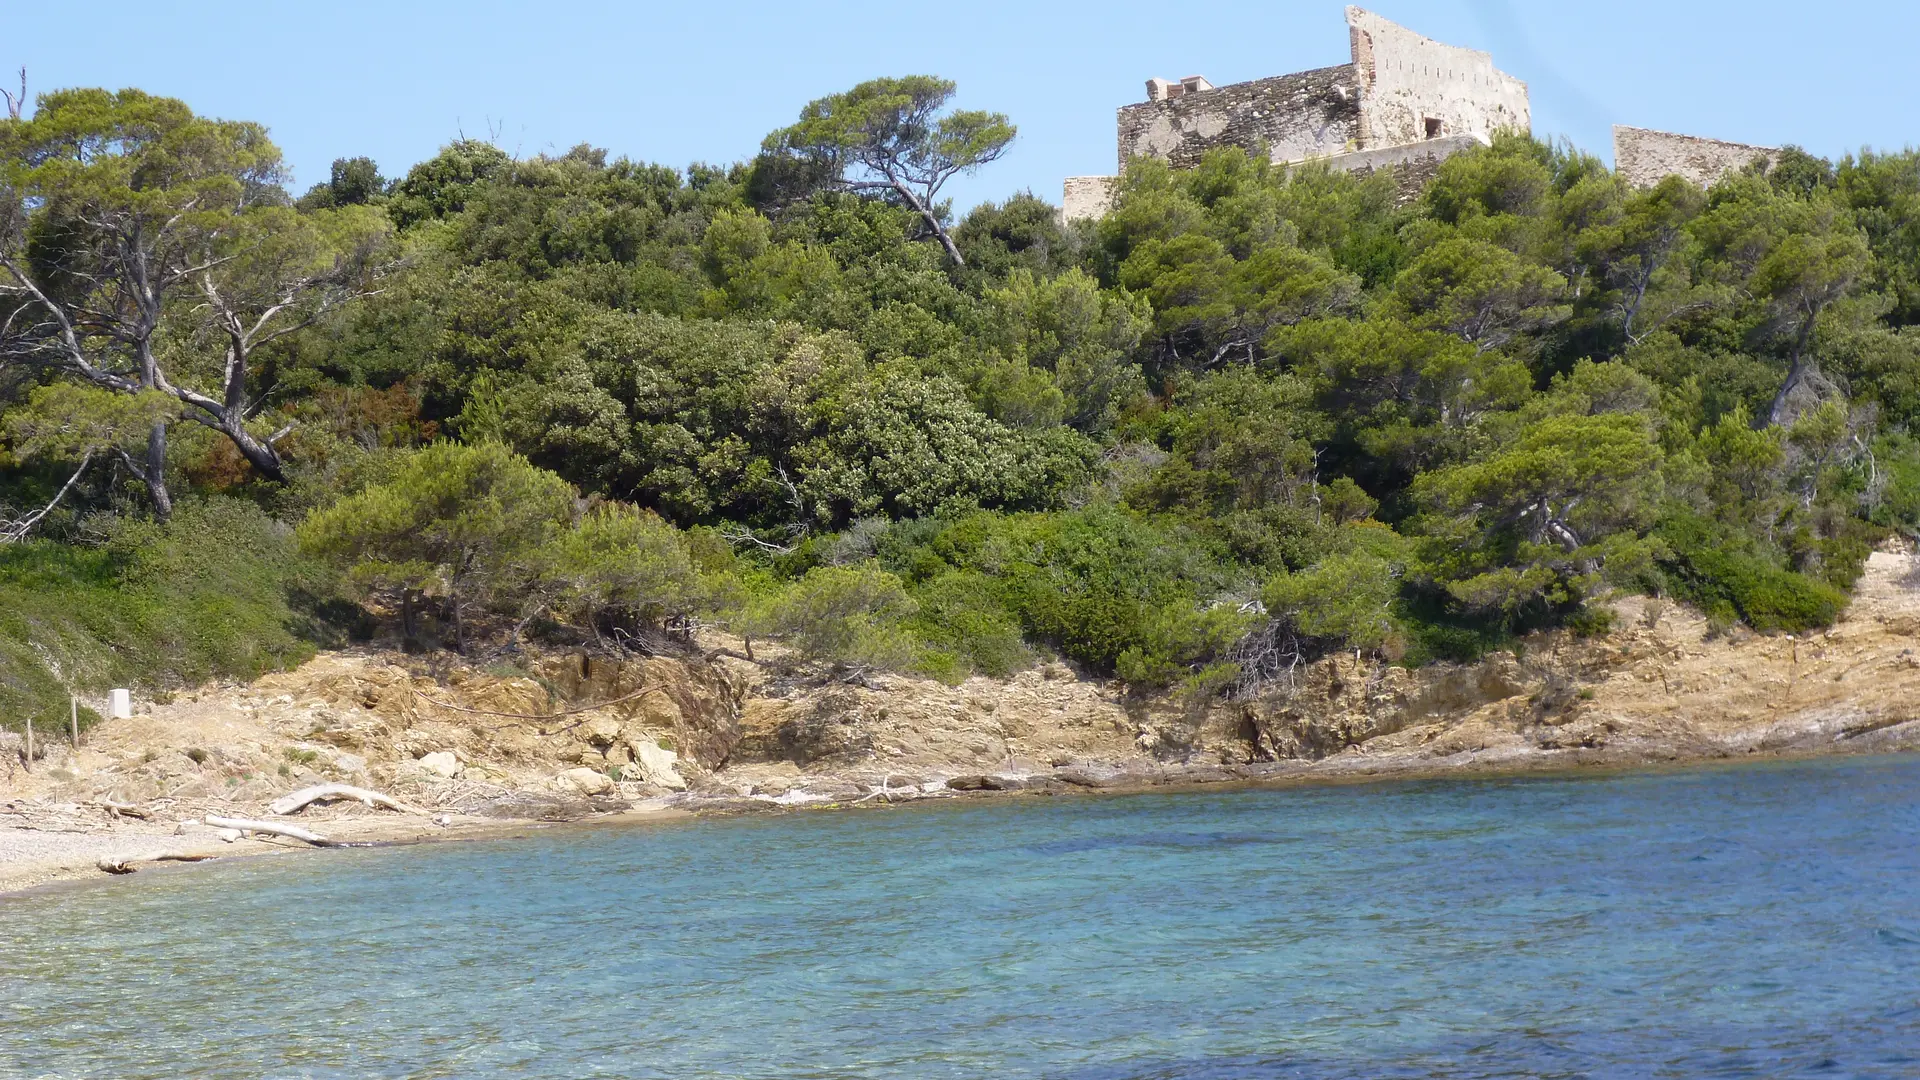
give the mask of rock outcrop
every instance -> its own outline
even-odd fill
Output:
[[[0,761],[9,797],[163,805],[176,814],[244,812],[300,786],[336,781],[377,788],[419,806],[483,815],[550,819],[619,808],[643,800],[743,809],[989,792],[1041,793],[1278,778],[1612,764],[1746,755],[1920,748],[1920,592],[1911,555],[1875,553],[1843,620],[1829,630],[1797,637],[1715,633],[1696,612],[1642,597],[1618,601],[1615,631],[1590,639],[1548,633],[1473,664],[1406,669],[1337,655],[1303,667],[1292,684],[1256,700],[1196,702],[1168,694],[1142,696],[1051,662],[1003,680],[974,678],[957,685],[901,676],[809,681],[737,659],[646,657],[623,661],[559,654],[492,668],[364,652],[330,653],[245,687],[207,687],[96,727],[79,751],[51,738],[29,773],[14,754]]]

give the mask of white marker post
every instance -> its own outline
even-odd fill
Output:
[[[131,718],[131,705],[130,690],[123,688],[116,688],[110,691],[110,714],[112,718],[119,719]]]

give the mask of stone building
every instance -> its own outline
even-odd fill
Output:
[[[1485,144],[1498,129],[1531,130],[1527,84],[1495,68],[1488,53],[1439,43],[1357,7],[1347,7],[1351,60],[1347,64],[1218,87],[1199,76],[1147,80],[1147,101],[1120,107],[1117,118],[1119,167],[1135,156],[1159,157],[1177,167],[1192,167],[1207,150],[1228,145],[1266,153],[1276,164],[1320,160],[1336,170],[1366,172],[1393,166],[1405,192],[1417,191],[1441,160],[1466,147]],[[1063,215],[1069,219],[1101,216],[1111,206],[1116,176],[1068,177],[1063,189]]]
[[[1738,171],[1757,159],[1764,159],[1770,165],[1777,160],[1778,149],[1625,126],[1616,125],[1612,128],[1615,169],[1620,177],[1635,187],[1651,187],[1667,175],[1677,175],[1700,187],[1708,187],[1727,174]]]

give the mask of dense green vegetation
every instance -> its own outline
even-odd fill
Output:
[[[367,159],[342,159],[327,182],[294,199],[263,128],[198,118],[177,101],[90,90],[44,95],[27,119],[0,122],[0,506],[0,716],[44,707],[60,682],[245,672],[295,657],[359,601],[421,648],[547,639],[655,649],[705,623],[784,642],[805,659],[950,677],[1013,672],[1046,651],[1144,687],[1254,691],[1316,653],[1346,648],[1411,663],[1470,656],[1535,627],[1598,624],[1588,605],[1606,589],[1657,590],[1762,630],[1796,630],[1832,620],[1874,541],[1920,521],[1920,153],[1867,153],[1830,163],[1792,150],[1701,192],[1676,179],[1636,191],[1580,151],[1515,135],[1446,162],[1419,200],[1401,205],[1392,179],[1277,167],[1230,149],[1185,172],[1135,161],[1108,218],[1070,225],[1026,193],[955,218],[938,194],[947,177],[991,162],[1014,134],[1005,116],[943,112],[951,83],[883,79],[813,104],[743,164],[678,169],[613,158],[590,147],[525,160],[464,140],[389,181]]]

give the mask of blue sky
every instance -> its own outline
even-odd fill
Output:
[[[1203,74],[1218,84],[1345,62],[1348,42],[1338,0],[1224,0],[1050,4],[976,0],[964,4],[630,3],[554,0],[535,5],[441,0],[293,4],[204,0],[181,5],[68,0],[18,6],[0,22],[0,66],[28,68],[31,90],[78,85],[133,86],[182,98],[202,113],[267,123],[303,187],[324,178],[334,157],[366,154],[395,176],[462,131],[524,156],[590,142],[618,154],[674,165],[743,159],[808,100],[880,74],[937,73],[960,82],[960,104],[1008,112],[1022,132],[1008,157],[949,189],[960,208],[1025,189],[1057,202],[1062,176],[1114,171],[1114,108],[1143,98],[1146,77]],[[1441,41],[1491,50],[1498,66],[1530,82],[1535,133],[1566,136],[1605,157],[1613,122],[1768,144],[1794,143],[1831,157],[1868,145],[1895,150],[1915,140],[1920,66],[1905,56],[1920,37],[1920,4],[1887,0],[1624,0],[1579,4],[1500,0],[1376,0],[1371,9]]]

